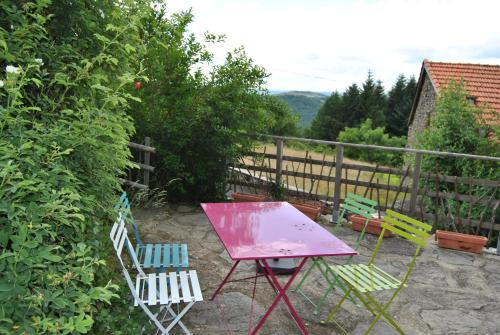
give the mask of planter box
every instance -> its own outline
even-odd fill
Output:
[[[311,219],[316,220],[319,216],[320,215],[322,210],[322,206],[296,202],[290,202],[294,207],[303,213]]]
[[[438,246],[444,248],[452,249],[480,254],[487,242],[487,238],[482,236],[478,236],[460,233],[437,230],[435,236],[438,241]]]
[[[379,236],[382,230],[381,226],[382,220],[373,218],[369,220],[367,227],[365,231],[367,233]],[[366,218],[360,215],[354,214],[349,216],[349,220],[352,224],[351,228],[356,231],[362,231],[366,222]],[[392,237],[393,235],[392,231],[385,230],[384,237]]]
[[[255,194],[237,193],[233,193],[232,196],[234,202],[263,202],[268,200],[267,195]]]

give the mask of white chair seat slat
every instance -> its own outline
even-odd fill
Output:
[[[182,293],[183,300],[184,302],[188,302],[192,301],[192,298],[189,286],[189,283],[187,275],[185,271],[180,271],[179,274],[180,282]]]
[[[194,270],[190,270],[189,273],[190,278],[193,291],[194,300],[197,301],[203,301],[203,299],[201,289],[199,283],[198,277],[197,276],[197,272]]]
[[[169,278],[171,294],[171,302],[174,303],[180,303],[179,290],[177,280],[177,274],[174,272],[170,272],[169,274]]]
[[[167,278],[166,273],[163,273],[163,272],[159,274],[159,286],[160,300],[160,304],[163,305],[168,304],[169,302],[168,292],[167,283]]]
[[[148,277],[148,304],[152,306],[156,305],[157,301],[157,297],[156,282],[157,278],[155,274],[149,274]]]
[[[142,295],[141,289],[142,285],[141,286],[142,282],[141,279],[138,275],[136,278],[136,282],[135,291],[137,296],[142,300],[143,300]],[[138,306],[138,302],[137,299],[135,299],[134,304],[134,306]]]

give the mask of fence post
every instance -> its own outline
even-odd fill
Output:
[[[343,155],[344,147],[341,145],[337,145],[336,148],[335,171],[335,180],[334,191],[333,202],[332,223],[337,221],[340,209],[340,195],[341,189],[342,169]]]
[[[150,153],[149,151],[145,151],[144,154],[144,164],[146,165],[150,165]],[[149,172],[148,170],[144,170],[144,186],[145,184],[148,188],[149,186]],[[145,137],[144,143],[146,146],[150,146],[150,137]]]
[[[276,139],[276,149],[277,147],[276,156],[276,183],[277,185],[281,185],[282,170],[283,152],[284,140],[280,138]]]
[[[418,194],[418,189],[421,170],[422,153],[421,152],[417,152],[415,157],[415,161],[412,179],[412,186],[410,198],[410,204],[409,213],[408,213],[411,217],[415,212]]]

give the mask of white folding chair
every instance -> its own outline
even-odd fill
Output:
[[[119,215],[118,222],[114,223],[110,235],[116,253],[122,267],[122,271],[134,299],[134,306],[140,306],[157,328],[156,334],[168,334],[175,325],[179,325],[186,334],[192,334],[182,322],[181,319],[196,302],[203,301],[202,295],[196,271],[194,270],[175,272],[165,272],[145,274],[138,261],[134,249],[130,243],[125,225],[124,219]],[[126,244],[134,264],[138,272],[135,279],[135,285],[129,274],[121,256],[124,246]],[[177,305],[179,308],[182,303],[184,307],[178,314],[172,309],[172,305]],[[159,311],[155,314],[151,312],[150,307],[159,307]],[[167,326],[164,325],[169,322]]]

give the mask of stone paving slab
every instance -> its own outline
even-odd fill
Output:
[[[429,238],[429,245],[420,255],[407,287],[400,292],[389,311],[407,334],[486,334],[500,334],[500,256],[486,254],[478,255],[438,248],[435,242]],[[187,242],[191,267],[198,271],[205,301],[195,306],[186,317],[185,323],[196,335],[247,334],[250,311],[253,307],[253,325],[271,303],[274,294],[265,280],[261,279],[257,282],[258,287],[256,296],[252,301],[253,281],[229,283],[214,302],[208,300],[233,263],[199,207],[187,205],[171,206],[159,209],[133,210],[144,240],[148,242]],[[400,277],[412,252],[411,243],[399,238],[391,238],[384,241],[377,264],[392,275]],[[326,306],[318,315],[313,315],[313,307],[298,292],[290,292],[289,297],[311,334],[325,335],[342,334],[335,325],[322,322],[328,313]],[[362,334],[371,321],[371,315],[365,310],[346,301],[335,319],[353,334]],[[300,334],[284,305],[280,303],[266,322],[260,334],[269,335]],[[313,273],[303,291],[317,301],[327,286],[318,273]],[[355,262],[367,262],[376,243],[376,236],[367,235],[360,250],[360,255],[355,257]],[[337,236],[353,246],[358,233],[343,227]],[[238,276],[248,276],[256,273],[252,262],[242,262],[237,271]],[[381,320],[371,334],[397,334],[392,328]],[[341,298],[337,292],[329,296],[327,306],[332,306]],[[381,292],[375,296],[384,302],[391,292]],[[339,258],[328,260],[334,263],[343,261]],[[327,224],[326,229],[333,227]]]

